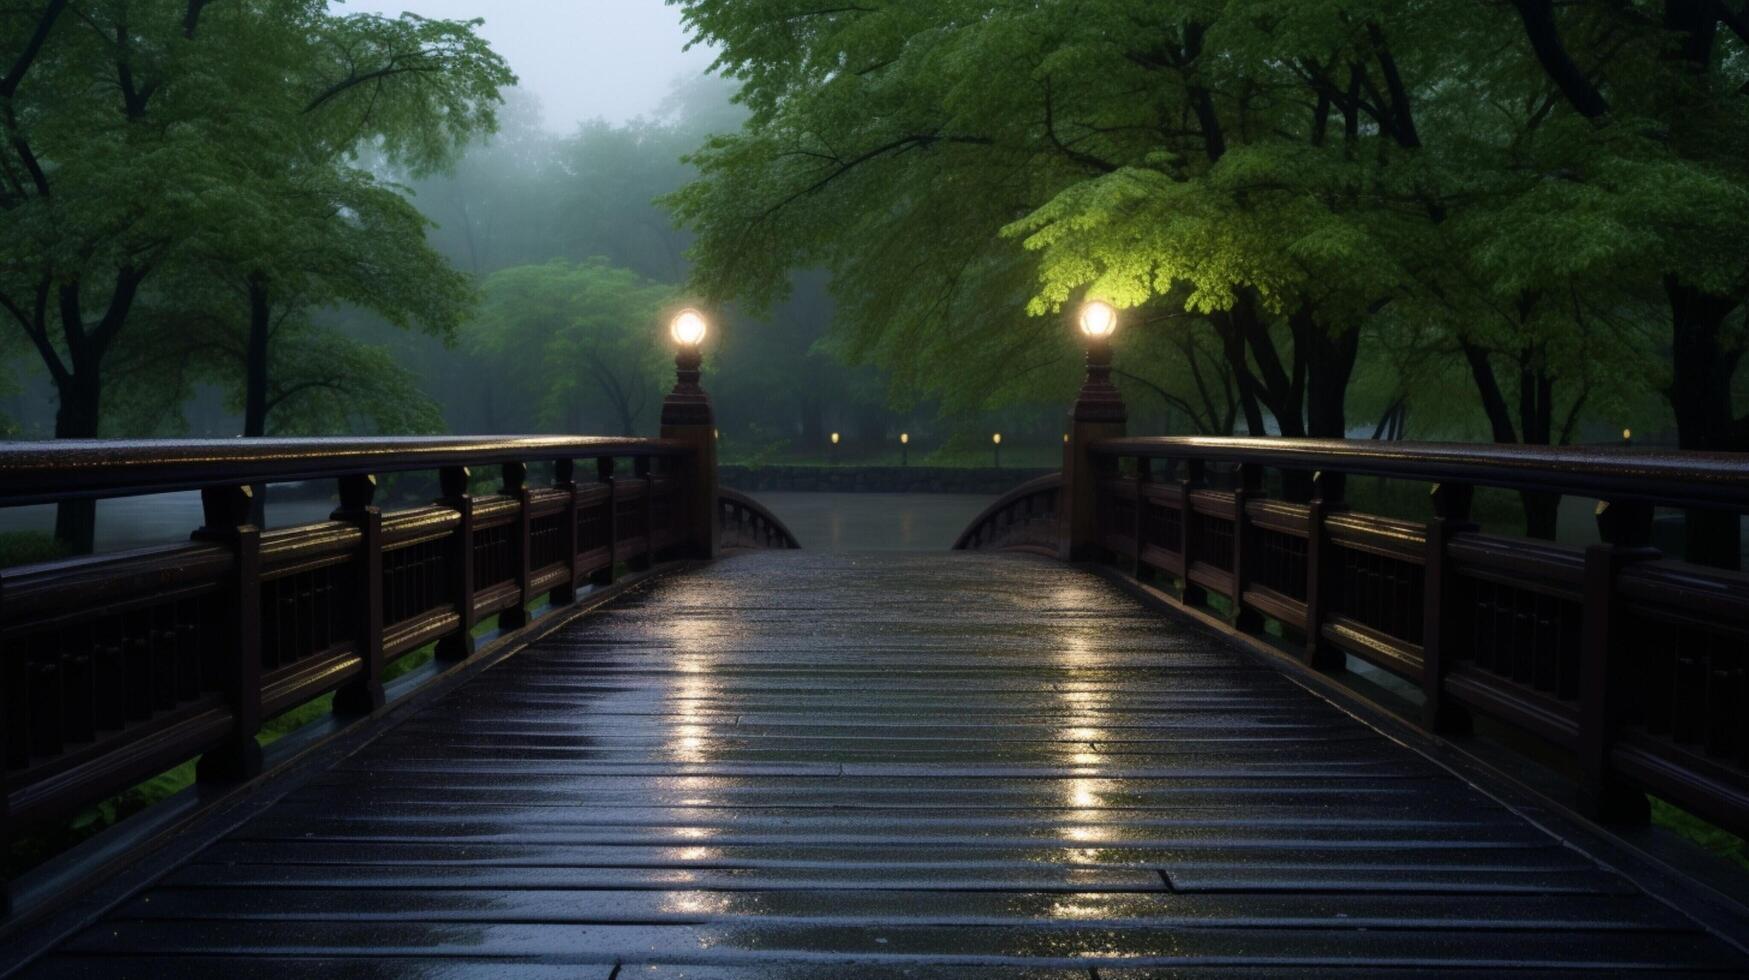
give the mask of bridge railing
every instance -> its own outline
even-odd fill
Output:
[[[1008,550],[1055,556],[1058,550],[1057,500],[1063,484],[1061,473],[1051,473],[1029,480],[1000,497],[972,520],[954,543],[953,550]]]
[[[718,489],[718,499],[721,548],[726,551],[753,549],[791,550],[801,548],[800,542],[786,524],[766,507],[748,495],[726,487]]]
[[[1092,524],[1079,531],[1067,515],[1071,486],[1022,488],[994,506],[967,533],[966,546],[1002,547],[1016,508],[1052,507],[1060,555],[1086,558],[1166,587],[1164,599],[1219,624],[1258,648],[1285,653],[1314,668],[1340,673],[1352,656],[1398,681],[1361,686],[1399,704],[1419,702],[1421,723],[1436,731],[1461,732],[1483,715],[1553,747],[1572,766],[1588,810],[1604,818],[1642,819],[1648,790],[1739,833],[1749,832],[1749,575],[1666,558],[1650,544],[1657,507],[1749,511],[1749,459],[1734,455],[1618,449],[1509,447],[1326,440],[1202,438],[1106,438],[1091,440],[1067,479],[1086,481]],[[1600,544],[1576,545],[1484,532],[1471,520],[1471,503],[1478,486],[1596,498]],[[1345,478],[1364,475],[1430,485],[1427,517],[1412,519],[1354,512],[1346,501]],[[1271,483],[1304,491],[1287,500],[1264,492]]]
[[[458,663],[474,655],[476,625],[496,614],[501,640],[529,624],[529,606],[544,597],[563,607],[588,588],[612,583],[617,566],[641,569],[671,557],[708,557],[719,505],[694,507],[693,496],[716,493],[713,459],[678,439],[509,437],[505,438],[283,439],[15,444],[0,448],[0,507],[180,491],[200,491],[205,519],[188,542],[0,569],[0,828],[7,835],[55,820],[196,757],[202,782],[237,782],[261,771],[261,723],[333,692],[336,715],[366,716],[384,704],[383,672],[398,659],[434,643],[438,660]],[[333,480],[339,502],[330,520],[272,531],[258,528],[253,488],[267,484]],[[386,511],[377,504],[377,477],[423,470],[433,502]],[[760,541],[740,541],[741,523],[725,528],[740,546],[796,542],[764,509],[727,490],[728,505],[768,522]]]

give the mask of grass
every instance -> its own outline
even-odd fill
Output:
[[[0,532],[0,568],[44,562],[69,556],[72,552],[48,533],[32,531],[16,531],[12,532]]]
[[[1741,870],[1749,871],[1749,841],[1714,825],[1670,803],[1656,797],[1650,797],[1652,822],[1695,844]]]

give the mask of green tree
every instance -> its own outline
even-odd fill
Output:
[[[249,293],[236,316],[250,330],[247,406],[253,429],[265,428],[267,325],[285,300],[316,307],[395,287],[364,288],[337,275],[332,253],[418,245],[424,229],[408,208],[397,213],[372,175],[347,163],[364,146],[416,169],[442,165],[471,134],[492,127],[498,89],[512,78],[467,22],[330,14],[326,1],[217,3],[190,0],[52,0],[0,10],[6,72],[0,79],[0,122],[5,126],[6,154],[0,161],[0,207],[9,231],[0,242],[0,302],[40,357],[59,394],[56,436],[74,439],[99,435],[110,359],[126,338],[137,303],[173,304],[170,282],[220,266]],[[61,506],[56,535],[77,546],[89,547],[93,509],[85,503]],[[426,305],[396,314],[443,328],[419,282],[398,283]]]
[[[1075,347],[1059,315],[1088,293],[1133,309],[1124,339],[1126,384],[1151,393],[1199,430],[1226,428],[1231,404],[1252,434],[1345,436],[1357,410],[1378,435],[1399,435],[1418,398],[1429,430],[1490,432],[1497,440],[1549,443],[1575,439],[1587,416],[1636,404],[1645,379],[1671,376],[1644,334],[1645,266],[1728,293],[1743,276],[1743,180],[1740,130],[1742,50],[1713,47],[1712,30],[1743,23],[1728,3],[1657,4],[1565,5],[1554,41],[1583,52],[1575,78],[1562,80],[1546,29],[1550,4],[1355,0],[1057,0],[1002,8],[953,0],[823,8],[788,0],[684,0],[696,38],[721,47],[720,69],[741,80],[750,120],[740,133],[711,140],[694,157],[703,177],[667,201],[697,234],[695,282],[709,295],[742,297],[761,310],[785,293],[789,268],[828,267],[851,355],[889,367],[896,385],[938,394],[949,407],[1007,402],[1070,382]],[[1604,94],[1566,94],[1618,74],[1635,100],[1664,107],[1606,126]],[[1464,366],[1473,392],[1460,417],[1407,379],[1444,376],[1450,363]],[[1718,319],[1725,343],[1702,361],[1715,373],[1735,367],[1734,334]],[[1533,532],[1552,533],[1552,500],[1525,501]],[[1697,146],[1672,153],[1678,131]]]
[[[507,386],[527,400],[532,420],[541,427],[572,432],[591,431],[587,421],[595,413],[605,414],[623,435],[634,435],[659,398],[660,385],[667,373],[663,345],[655,342],[663,311],[674,304],[674,289],[598,259],[577,263],[561,260],[500,270],[487,278],[478,320],[466,329],[465,347],[491,369],[494,383]]]
[[[1749,415],[1739,414],[1736,379],[1749,339],[1743,316],[1749,288],[1749,11],[1740,0],[1697,0],[1557,6],[1548,0],[1512,0],[1521,23],[1520,43],[1541,69],[1551,90],[1549,129],[1558,136],[1562,180],[1584,207],[1575,212],[1575,238],[1589,267],[1619,283],[1624,302],[1654,302],[1662,307],[1668,360],[1666,393],[1683,449],[1749,450]],[[1691,514],[1688,523],[1688,557],[1734,567],[1740,560],[1738,517],[1725,514]]]

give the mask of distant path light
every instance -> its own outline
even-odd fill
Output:
[[[833,445],[839,444],[840,440],[840,435],[837,431],[830,434],[830,440]]]
[[[1084,335],[1093,340],[1098,341],[1108,338],[1114,333],[1118,323],[1118,315],[1116,309],[1106,302],[1095,300],[1087,302],[1082,308],[1079,317],[1079,326]]]
[[[900,440],[901,444],[908,445],[909,439],[909,433],[900,433]]]
[[[994,433],[992,438],[995,445],[1000,445],[1002,441],[1002,435],[998,432],[999,433]]]
[[[692,308],[686,308],[676,314],[671,322],[670,329],[671,335],[676,342],[685,347],[693,347],[699,345],[708,334],[708,322],[702,313]]]

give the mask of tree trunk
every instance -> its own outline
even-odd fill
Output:
[[[1666,276],[1665,287],[1672,314],[1672,386],[1669,395],[1676,422],[1680,449],[1710,451],[1741,451],[1734,436],[1735,418],[1730,385],[1741,354],[1725,349],[1722,340],[1724,321],[1738,305],[1735,299],[1709,294]],[[1740,520],[1735,513],[1690,510],[1685,521],[1685,551],[1687,560],[1725,568],[1741,567]]]
[[[55,426],[55,439],[92,439],[98,437],[101,403],[101,381],[95,365],[81,364],[81,359],[75,359],[75,369],[58,389],[59,401]],[[88,554],[94,550],[96,500],[86,499],[61,501],[57,506],[54,537],[64,546],[78,554]]]
[[[1313,437],[1340,439],[1346,438],[1346,392],[1352,377],[1358,350],[1359,330],[1356,326],[1334,334],[1313,324],[1299,342],[1309,344],[1307,395],[1307,433]]]
[[[1247,361],[1244,339],[1230,313],[1217,313],[1213,319],[1231,372],[1234,376],[1238,397],[1239,408],[1245,417],[1248,434],[1253,437],[1264,437],[1268,434]]]
[[[1558,510],[1561,498],[1560,494],[1532,491],[1521,491],[1520,495],[1526,523],[1526,537],[1552,541],[1556,538]]]

